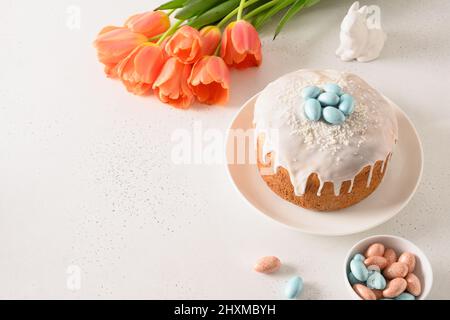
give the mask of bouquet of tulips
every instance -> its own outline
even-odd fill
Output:
[[[289,19],[302,9],[313,5],[320,0],[172,0],[160,6],[153,11],[132,15],[121,27],[109,26],[102,29],[94,43],[100,61],[105,67],[105,72],[109,77],[120,79],[129,92],[139,95],[146,95],[153,92],[158,99],[175,107],[186,109],[196,100],[205,104],[224,104],[228,101],[230,85],[229,68],[242,69],[259,66],[262,61],[261,44],[257,30],[261,27],[274,15],[282,10],[286,10],[276,29],[275,38]],[[170,18],[173,14],[175,18],[171,25]]]

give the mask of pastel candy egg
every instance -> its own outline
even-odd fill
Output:
[[[323,117],[325,121],[331,124],[335,124],[335,125],[343,123],[345,120],[345,116],[339,109],[332,107],[325,107],[322,111]]]
[[[340,100],[338,96],[334,93],[329,92],[325,92],[325,93],[320,94],[317,99],[321,104],[323,106],[336,106],[338,105]]]
[[[397,261],[397,255],[395,251],[391,248],[386,248],[383,256],[387,261],[387,266],[388,266]]]
[[[403,252],[398,259],[398,263],[399,262],[405,263],[408,267],[408,272],[410,273],[414,271],[415,266],[416,262],[415,255],[409,252]]]
[[[254,268],[254,270],[261,273],[265,273],[267,274],[275,272],[279,270],[281,266],[281,262],[280,259],[274,256],[266,256],[258,260]]]
[[[374,292],[373,291],[362,284],[356,284],[352,286],[354,290],[362,299],[367,300],[376,300],[377,298]]]
[[[362,283],[362,281],[360,281],[357,279],[355,277],[350,271],[348,274],[348,279],[351,285]]]
[[[400,262],[396,262],[385,268],[383,272],[384,276],[388,279],[401,278],[405,277],[408,273],[408,266],[404,263]]]
[[[294,299],[295,298],[300,294],[303,289],[303,280],[300,276],[296,276],[292,278],[288,281],[288,282],[285,289],[285,296],[290,299]]]
[[[386,281],[384,277],[378,272],[374,272],[369,275],[369,276],[366,283],[368,288],[373,289],[381,290],[385,289],[386,285]]]
[[[419,279],[415,274],[411,273],[410,273],[406,276],[405,280],[407,281],[407,286],[406,290],[411,294],[415,296],[419,296],[420,295],[422,290],[421,287],[421,283]]]
[[[358,253],[356,254],[355,254],[352,260],[357,260],[364,261],[366,259],[362,254]]]
[[[408,293],[403,293],[401,294],[394,299],[396,300],[415,300],[415,297],[412,295]]]
[[[385,249],[384,245],[380,243],[375,243],[371,245],[370,245],[366,251],[365,254],[366,257],[379,256],[383,256]]]
[[[323,86],[323,88],[325,91],[326,92],[330,92],[335,94],[339,96],[342,95],[342,88],[338,85],[334,83],[328,83]]]
[[[383,257],[379,256],[371,256],[364,260],[364,262],[366,266],[377,265],[381,270],[385,268],[387,264],[387,260]]]
[[[305,103],[304,109],[305,113],[305,115],[308,119],[313,121],[317,121],[321,118],[322,114],[322,109],[320,103],[315,99],[308,99]]]
[[[355,106],[353,98],[350,95],[350,98],[345,99],[341,99],[338,107],[345,115],[349,115],[353,113]]]
[[[394,298],[398,296],[406,290],[407,284],[406,280],[402,278],[395,278],[388,283],[386,287],[383,291],[383,296],[387,298]]]
[[[360,281],[361,281],[365,282],[368,278],[369,273],[366,267],[362,261],[358,260],[352,260],[350,263],[350,268],[351,272],[355,277],[357,279]]]
[[[376,265],[369,265],[371,266],[367,266],[367,268],[369,272],[369,276],[374,272],[381,272],[379,267]]]
[[[320,95],[321,91],[321,90],[319,87],[315,86],[306,86],[302,91],[302,96],[304,99],[311,98],[316,98]]]

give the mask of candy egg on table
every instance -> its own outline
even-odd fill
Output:
[[[323,107],[324,106],[337,106],[340,100],[338,96],[334,93],[329,92],[325,92],[321,94],[320,94],[317,99]]]
[[[279,270],[281,266],[281,262],[280,259],[274,256],[267,256],[259,259],[253,269],[257,272],[263,273],[267,274],[275,272]]]
[[[322,114],[322,109],[321,105],[318,100],[314,99],[309,99],[305,101],[304,109],[305,115],[308,119],[313,121],[317,121],[321,118]]]
[[[302,89],[302,97],[305,99],[312,98],[314,99],[318,97],[322,92],[322,91],[319,87],[315,86],[309,86]]]
[[[345,120],[345,115],[338,109],[330,106],[323,108],[322,113],[323,117],[326,122],[337,125],[338,124],[342,124]]]
[[[286,285],[285,290],[285,296],[289,299],[293,299],[297,297],[301,292],[303,289],[303,279],[298,276],[294,276],[296,277],[291,278]]]

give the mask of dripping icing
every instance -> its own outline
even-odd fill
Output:
[[[287,75],[270,84],[258,97],[255,108],[254,120],[256,137],[260,134],[264,134],[263,155],[272,154],[272,167],[275,173],[278,167],[284,167],[288,172],[296,195],[304,195],[308,178],[312,173],[316,173],[320,182],[318,196],[322,192],[325,182],[332,182],[335,195],[339,195],[344,181],[350,181],[350,186],[347,192],[353,192],[354,178],[364,167],[371,165],[367,186],[370,186],[375,163],[381,160],[383,173],[388,159],[387,155],[391,153],[397,137],[397,122],[391,106],[384,98],[361,79],[355,75],[329,70],[318,71],[312,70],[302,70]],[[335,82],[353,95],[357,101],[354,114],[344,124],[336,126],[330,126],[326,124],[308,122],[303,115],[301,89],[308,85],[320,85],[328,82]],[[272,133],[276,131],[276,137]]]

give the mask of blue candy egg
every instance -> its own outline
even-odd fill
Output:
[[[296,298],[301,292],[303,289],[303,280],[300,276],[296,276],[292,278],[288,281],[288,282],[285,289],[285,294],[287,298],[292,299]]]
[[[307,99],[304,106],[305,115],[308,119],[313,121],[317,121],[321,118],[322,114],[322,110],[321,105],[316,99]]]
[[[349,115],[354,111],[355,106],[354,99],[351,95],[347,94],[345,94],[340,97],[339,107],[338,105],[338,107],[344,114],[348,116]]]
[[[325,92],[321,94],[320,94],[318,98],[318,99],[322,106],[336,106],[338,105],[340,100],[338,96],[334,93],[329,92]]]
[[[385,289],[386,285],[386,281],[382,274],[381,273],[374,271],[373,272],[369,272],[369,276],[368,276],[366,284],[368,288],[372,289],[376,289],[381,290]]]
[[[363,261],[366,259],[362,254],[358,253],[356,254],[355,254],[352,260],[356,260]]]
[[[362,261],[358,260],[352,260],[350,263],[350,268],[351,272],[357,280],[365,282],[368,278],[368,271],[366,267]]]
[[[333,93],[339,96],[342,95],[342,88],[338,85],[334,83],[328,83],[323,86],[323,90],[324,88],[325,92],[328,92]]]
[[[317,98],[320,94],[322,92],[320,88],[316,86],[307,86],[309,87],[305,87],[302,91],[302,97],[305,99],[309,98],[313,98],[313,99]]]
[[[356,278],[350,271],[348,274],[348,279],[351,285],[353,286],[355,284],[359,284],[363,282],[361,281],[360,281],[357,279]]]
[[[328,106],[323,109],[322,114],[323,112],[323,117],[325,121],[331,124],[335,124],[335,125],[343,123],[345,120],[345,116],[342,111],[336,108]],[[355,259],[351,262],[356,261]]]
[[[415,297],[411,294],[405,292],[401,294],[394,299],[396,300],[415,300]]]

